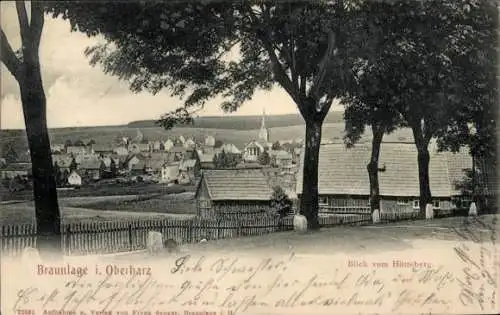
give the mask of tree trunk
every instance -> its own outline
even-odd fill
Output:
[[[40,67],[38,60],[29,60],[24,61],[23,73],[22,78],[19,82],[25,123],[28,142],[32,164],[33,186],[35,205],[35,211],[37,230],[37,247],[41,254],[45,257],[61,254],[60,213],[58,203],[57,193],[48,132],[46,118],[46,99],[42,82]],[[38,54],[34,54],[37,59]]]
[[[384,133],[383,129],[377,128],[372,128],[373,136],[372,141],[371,156],[370,161],[367,165],[367,169],[369,177],[370,187],[370,205],[371,213],[373,213],[376,209],[380,210],[380,202],[379,185],[378,170],[379,160],[380,148]]]
[[[418,148],[418,167],[419,177],[420,199],[419,197],[420,215],[425,218],[425,213],[426,205],[431,202],[432,199],[430,187],[429,168],[430,157],[428,149],[426,145],[423,147]]]
[[[306,130],[304,155],[303,176],[303,185],[302,196],[300,204],[300,212],[307,218],[308,224],[308,228],[312,230],[316,230],[320,228],[318,220],[318,177],[319,155],[321,137],[322,127],[322,122],[313,120],[307,121],[306,119]]]

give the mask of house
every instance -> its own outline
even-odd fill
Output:
[[[361,144],[349,149],[342,143],[325,143],[320,146],[318,177],[318,188],[320,213],[362,213],[369,212],[369,179],[366,166],[370,158],[371,148],[370,144]],[[419,211],[419,179],[416,148],[414,143],[382,143],[379,160],[379,186],[381,201],[381,213]],[[455,181],[464,170],[454,167],[450,162],[457,159],[470,166],[471,160],[469,155],[462,152],[456,154],[431,150],[429,168],[430,186],[433,199],[433,205],[437,212],[448,213],[457,208],[456,200],[460,197],[461,193],[457,188]],[[302,195],[303,167],[303,157],[300,163],[297,179],[296,191],[299,199]]]
[[[261,145],[258,141],[254,140],[253,140],[247,144],[244,149],[243,158],[244,162],[254,162],[258,161],[259,156],[263,153],[265,149],[263,145]]]
[[[174,143],[171,139],[167,139],[163,144],[164,148],[164,151],[168,152],[170,151],[173,146],[174,148]]]
[[[150,141],[150,143],[149,144],[153,152],[157,152],[160,151],[161,145],[162,143],[160,141],[156,140],[154,141]]]
[[[204,142],[203,149],[206,153],[210,153],[214,152],[215,142],[215,138],[212,136],[206,136]]]
[[[292,172],[293,165],[292,162],[292,154],[288,153],[287,151],[281,150],[275,150],[277,151],[272,151],[270,152],[271,160],[271,165],[275,167],[279,168],[284,172]]]
[[[150,147],[148,143],[130,143],[128,147],[128,151],[133,154],[137,154],[141,153],[150,152]]]
[[[234,144],[230,143],[226,143],[221,146],[221,147],[216,149],[215,152],[217,154],[223,151],[227,153],[239,155],[243,154],[242,153]]]
[[[164,164],[168,163],[168,159],[169,155],[163,154],[152,154],[152,155],[145,159],[144,164],[146,173],[151,174],[156,174],[160,175]]]
[[[270,201],[272,194],[272,189],[269,183],[269,179],[261,169],[226,169],[222,170],[203,170],[201,178],[196,189],[195,197],[198,217],[207,218],[230,219],[238,218],[251,218],[269,213],[271,210]]]
[[[76,171],[72,171],[69,175],[67,179],[68,184],[71,186],[81,186],[82,184],[82,176]]]
[[[191,149],[195,148],[196,144],[194,140],[192,139],[194,138],[188,138],[185,142],[183,146],[187,149]]]
[[[90,160],[85,160],[81,162],[78,166],[79,174],[80,175],[88,179],[95,180],[99,180],[101,177],[101,170],[104,166],[103,162],[101,160],[97,159],[88,159]]]
[[[184,158],[186,154],[186,148],[185,148],[181,146],[175,146],[172,148],[171,149],[169,153],[173,157],[173,161],[182,161]]]
[[[140,163],[146,158],[139,154],[131,154],[123,158],[121,158],[121,162],[120,164],[122,168],[127,170],[130,171],[131,171],[134,166],[139,164]]]
[[[75,155],[75,160],[77,164],[81,164],[85,162],[86,161],[95,160],[99,159],[99,155],[91,153],[87,153],[83,154]]]
[[[15,163],[11,163],[7,164],[1,168],[0,169],[0,178],[3,179],[11,179],[19,176],[20,177],[27,177],[31,176],[32,172],[32,168],[31,163],[19,162]]]
[[[205,153],[201,150],[196,150],[196,156],[195,158],[199,161],[200,169],[213,169],[215,166],[213,161],[214,159],[214,154],[206,153]]]
[[[179,163],[177,162],[178,163],[165,164],[162,166],[160,180],[161,183],[167,183],[176,182],[178,181],[179,169]]]
[[[114,148],[113,149],[113,153],[120,156],[125,156],[129,154],[128,148],[124,146],[118,146]]]
[[[184,175],[182,176],[186,176],[189,178],[189,182],[194,183],[196,178],[200,175],[200,164],[198,160],[196,159],[189,159],[181,162],[179,166],[179,171]]]
[[[51,152],[54,153],[60,154],[65,152],[65,145],[63,144],[51,144]]]
[[[111,145],[98,144],[94,144],[93,146],[92,144],[92,152],[98,155],[99,155],[103,156],[111,154],[115,151],[114,150]]]
[[[54,154],[53,153],[52,158],[54,165],[57,163],[57,165],[62,172],[63,172],[66,170],[70,171],[69,170],[70,166],[73,160],[73,159],[70,155],[64,154]]]
[[[67,146],[66,148],[66,152],[67,154],[71,154],[75,156],[80,155],[82,155],[90,153],[90,151],[88,147],[84,146]]]
[[[182,136],[184,135],[180,135],[177,140],[178,144],[183,145],[184,145],[185,141],[186,141],[184,137]]]

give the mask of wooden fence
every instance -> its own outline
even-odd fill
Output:
[[[61,224],[62,244],[65,255],[107,254],[146,249],[148,231],[157,231],[162,233],[165,239],[175,239],[178,244],[195,243],[203,239],[212,240],[261,235],[282,231],[293,230],[293,216],[282,219],[275,217],[264,217],[259,219],[231,220],[233,221],[202,219],[198,218],[188,219],[169,218],[161,220],[155,219],[144,219],[116,222],[108,221],[65,223]],[[36,247],[36,227],[32,224],[1,226],[0,246],[3,255],[19,255],[25,247]],[[369,224],[371,220],[371,214],[338,214],[327,216],[319,216],[320,227],[331,227],[341,225],[354,225]],[[397,220],[415,217],[413,216],[403,217],[394,215],[388,216],[382,214],[382,221],[388,221]]]

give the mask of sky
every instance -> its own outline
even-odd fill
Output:
[[[47,101],[47,118],[49,128],[76,126],[114,125],[127,123],[134,120],[157,119],[163,114],[180,106],[183,101],[170,97],[169,91],[165,90],[153,96],[147,92],[136,94],[129,91],[127,82],[121,81],[117,78],[104,74],[99,66],[91,67],[83,53],[85,48],[97,44],[101,39],[88,37],[80,33],[71,32],[67,21],[46,16],[40,47],[42,75]],[[235,114],[225,114],[219,107],[220,100],[215,100],[208,103],[203,110],[197,113],[201,116],[238,115],[260,115],[265,107],[266,114],[271,115],[298,113],[297,107],[283,89],[278,87],[270,92],[257,92],[252,100],[244,104]],[[1,129],[15,129],[24,128],[23,117],[18,84],[2,63],[1,68]],[[13,2],[0,2],[1,14],[1,26],[14,50],[20,48],[20,37],[16,11]],[[340,107],[333,106],[331,110],[340,110]]]

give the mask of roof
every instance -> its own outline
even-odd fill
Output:
[[[99,169],[101,164],[101,160],[97,159],[90,159],[86,160],[82,160],[78,168],[81,169]]]
[[[183,170],[188,169],[186,168],[191,168],[195,166],[197,161],[196,159],[187,159],[189,160],[185,160],[180,163],[180,169]]]
[[[111,152],[115,149],[110,145],[98,144],[94,144],[92,147],[95,152]]]
[[[64,155],[59,154],[55,155],[52,155],[52,158],[54,165],[57,161],[58,166],[63,168],[68,167],[70,166],[73,159],[70,155]]]
[[[271,150],[270,155],[273,156],[278,159],[292,159],[292,155],[288,152],[284,150],[279,150],[275,151],[272,151]]]
[[[320,146],[318,188],[320,194],[369,195],[369,179],[366,167],[370,157],[371,145],[361,144],[349,149],[340,143],[329,143]],[[385,171],[379,171],[380,196],[419,196],[419,181],[417,161],[417,152],[414,144],[406,143],[382,143],[378,167],[382,168],[385,164]],[[438,197],[447,197],[458,194],[450,178],[450,169],[448,161],[449,154],[443,153],[431,152],[429,170],[430,184],[432,195]],[[303,163],[302,157],[297,178],[297,193],[302,194]],[[455,158],[467,159],[467,155],[462,152]]]
[[[5,165],[2,169],[1,167],[0,170],[7,171],[31,171],[32,167],[31,163],[27,163],[21,162],[23,163],[13,163]]]
[[[237,154],[241,154],[241,152],[234,144],[230,143],[225,143],[227,144],[224,144],[219,148],[216,149],[217,152],[221,152],[223,151],[227,153]]]
[[[265,201],[270,200],[272,193],[272,189],[269,184],[269,179],[261,169],[226,169],[222,170],[203,170],[202,178],[199,185],[206,184],[211,199],[215,201],[232,200],[260,200]]]
[[[253,147],[257,147],[262,151],[264,150],[264,146],[259,143],[258,141],[254,140],[251,141],[247,144],[245,146],[245,151],[248,148]]]

